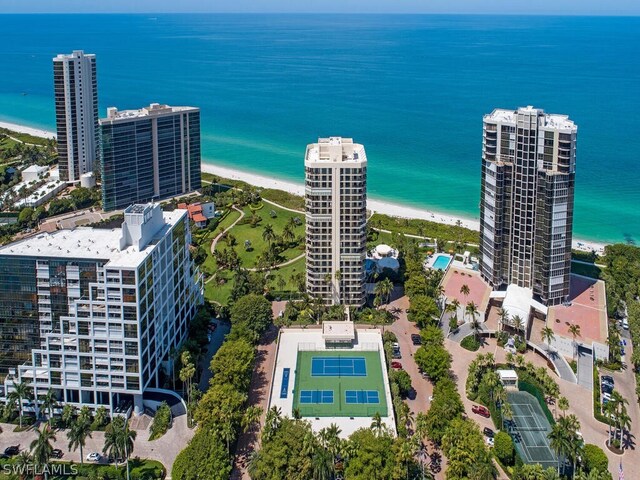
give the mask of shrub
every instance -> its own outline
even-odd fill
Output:
[[[395,383],[398,387],[400,395],[404,397],[408,394],[411,389],[411,379],[409,375],[406,371],[402,370],[392,371],[390,377],[391,382]]]
[[[608,459],[605,453],[602,449],[595,445],[591,444],[586,444],[584,447],[583,466],[587,472],[594,470],[601,472],[608,472]]]
[[[470,351],[477,351],[480,347],[480,342],[476,339],[474,335],[469,335],[462,340],[460,344],[462,347]]]
[[[172,415],[169,407],[166,402],[162,402],[156,411],[153,422],[151,426],[150,435],[150,440],[154,440],[164,435],[171,425],[171,419]]]
[[[514,447],[513,442],[510,436],[505,432],[501,431],[497,432],[494,438],[494,453],[501,462],[506,465],[512,465],[514,460]]]

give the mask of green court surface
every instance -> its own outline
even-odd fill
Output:
[[[509,391],[507,395],[507,400],[511,406],[513,414],[513,420],[505,422],[507,429],[513,440],[518,453],[524,462],[529,464],[540,463],[544,468],[557,466],[557,458],[549,443],[548,435],[551,430],[551,426],[537,400],[533,395],[523,391]]]
[[[293,408],[298,410],[302,417],[371,417],[378,413],[385,418],[388,414],[383,369],[378,351],[331,350],[333,351],[299,351],[296,364]]]

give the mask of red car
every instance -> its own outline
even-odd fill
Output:
[[[392,361],[391,364],[392,368],[397,369],[401,369],[403,368],[401,363],[396,361]]]
[[[480,405],[473,405],[472,410],[472,412],[482,416],[486,418],[490,418],[490,414],[489,410],[485,407]]]

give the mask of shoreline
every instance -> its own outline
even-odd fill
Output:
[[[479,220],[467,218],[426,209],[408,206],[387,201],[367,198],[367,208],[374,212],[402,218],[427,220],[448,225],[455,225],[459,220],[463,227],[478,231],[480,227]],[[304,185],[263,175],[207,163],[202,160],[201,171],[229,179],[244,181],[252,185],[264,188],[271,188],[281,190],[300,196],[304,196]],[[0,128],[5,128],[17,132],[45,138],[56,138],[56,133],[50,131],[7,122],[0,121]],[[604,247],[607,243],[585,240],[574,238],[572,248],[583,251],[595,251],[599,254],[603,253]]]

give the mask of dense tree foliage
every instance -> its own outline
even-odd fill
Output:
[[[448,465],[446,475],[447,480],[493,480],[495,472],[491,454],[485,444],[484,439],[477,425],[473,421],[455,418],[448,425],[442,438],[442,449],[447,458]]]
[[[419,328],[423,328],[429,325],[437,325],[440,312],[434,298],[423,295],[415,295],[411,300],[410,309],[408,315],[408,320],[415,323]]]
[[[232,325],[231,338],[243,338],[255,343],[269,326],[272,321],[272,313],[271,304],[267,299],[262,296],[254,294],[250,294],[242,297],[236,301],[231,309],[230,317]]]
[[[172,478],[176,479],[187,480],[205,479],[216,480],[225,480],[229,478],[232,468],[224,445],[224,441],[215,430],[203,428],[199,428],[185,449],[179,453],[173,465],[172,472]]]
[[[449,424],[456,418],[461,418],[464,408],[462,401],[455,384],[450,378],[443,378],[434,387],[433,399],[425,418],[425,426],[429,438],[438,444],[442,441],[443,436]]]
[[[509,434],[503,431],[500,431],[495,434],[494,441],[494,453],[501,462],[506,465],[512,465],[514,458],[514,447],[513,442]]]
[[[429,347],[422,345],[416,352],[414,356],[415,361],[420,370],[428,376],[432,381],[436,382],[448,375],[451,364],[451,355],[443,346],[439,345],[429,346]]]

